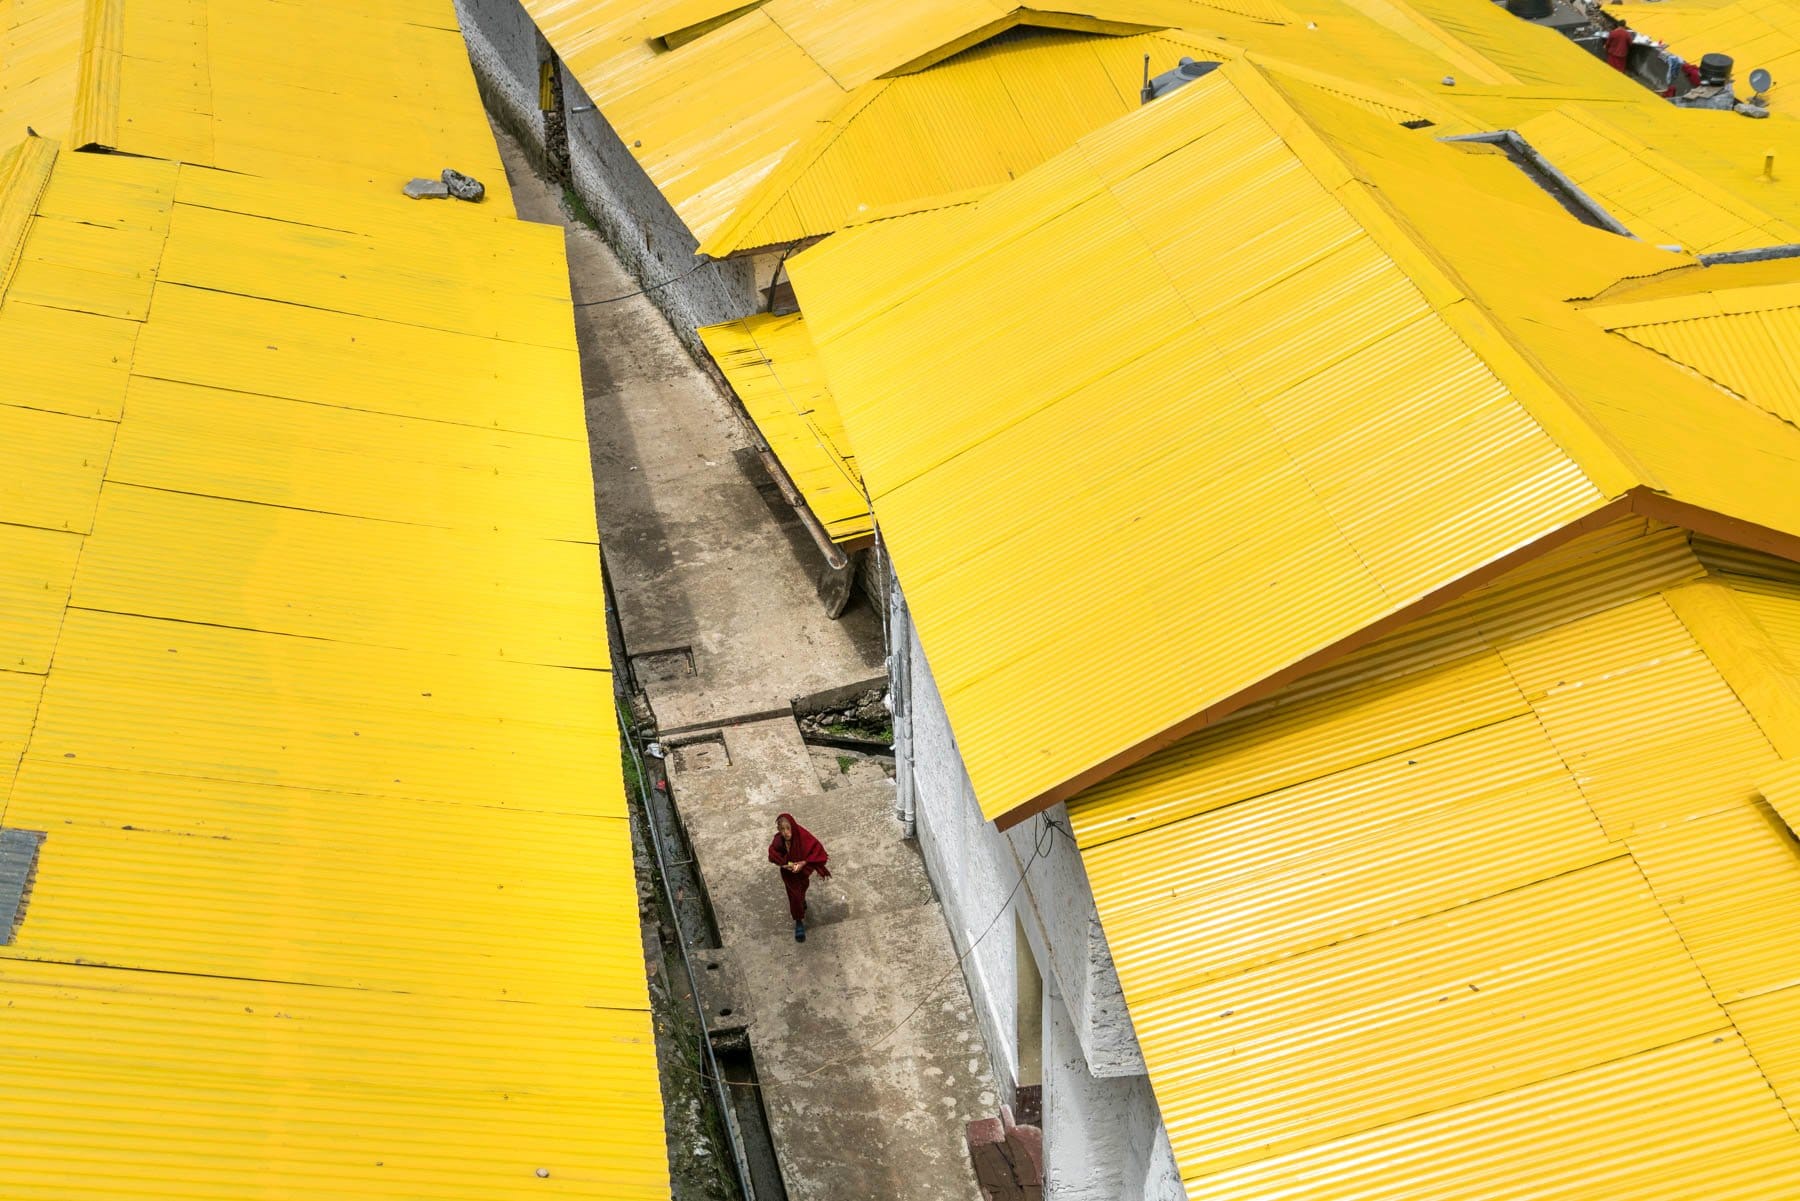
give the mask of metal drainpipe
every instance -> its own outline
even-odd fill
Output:
[[[910,670],[911,648],[911,625],[906,603],[890,561],[884,553],[881,558],[887,566],[890,696],[893,708],[897,782],[896,813],[902,824],[904,839],[916,838],[916,792],[913,757],[913,711]]]

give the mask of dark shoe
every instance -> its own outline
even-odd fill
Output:
[[[796,942],[804,942],[806,939],[806,931],[804,921],[796,921],[794,928],[794,937]]]

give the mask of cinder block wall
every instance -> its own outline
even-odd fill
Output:
[[[562,75],[573,187],[611,247],[699,362],[708,362],[695,331],[698,327],[744,316],[763,307],[754,287],[754,266],[746,259],[696,265],[697,242],[566,68]],[[546,160],[544,120],[537,107],[541,43],[534,24],[518,0],[454,0],[475,71],[490,112],[542,163]]]

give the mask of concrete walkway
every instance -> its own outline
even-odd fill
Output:
[[[815,593],[820,551],[765,472],[733,410],[672,334],[661,314],[617,262],[597,232],[567,220],[559,191],[538,180],[509,136],[497,130],[521,218],[565,227],[575,303],[577,323],[603,548],[635,674],[664,733],[785,710],[793,699],[880,677],[885,672],[879,621],[867,603],[854,604],[841,620],[828,619]]]
[[[847,776],[826,792],[790,712],[791,700],[879,680],[884,666],[879,621],[864,601],[830,621],[815,593],[819,551],[765,474],[728,403],[686,353],[647,298],[576,309],[602,540],[629,655],[661,732],[713,730],[722,742],[670,754],[670,788],[690,835],[724,943],[719,976],[738,996],[716,1003],[747,1031],[788,1196],[795,1201],[977,1201],[964,1138],[965,1122],[996,1113],[997,1099],[965,985],[918,856],[891,816],[892,784]],[[567,221],[558,192],[539,180],[509,136],[497,131],[520,216],[565,227],[577,303],[628,295],[638,289],[595,232]],[[777,811],[793,811],[829,847],[836,876],[813,887],[809,941],[795,944],[777,870],[764,859]]]
[[[723,732],[726,755],[693,756],[708,767],[685,770],[678,750],[669,777],[718,920],[734,994],[711,1002],[746,1024],[791,1201],[906,1198],[921,1201],[976,1201],[978,1195],[964,1139],[965,1122],[997,1112],[997,1100],[966,987],[918,855],[891,815],[893,788],[886,780],[824,790],[792,718],[727,727]],[[777,813],[790,812],[828,848],[834,875],[814,882],[809,894],[808,940],[796,944],[778,870],[765,860]]]

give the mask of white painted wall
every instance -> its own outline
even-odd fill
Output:
[[[707,361],[695,331],[698,327],[741,317],[764,307],[755,287],[755,266],[749,258],[696,265],[697,242],[566,68],[562,78],[573,185],[617,256],[667,318],[678,336],[703,363]],[[538,108],[538,76],[541,46],[534,24],[518,0],[454,0],[476,74],[491,112],[538,158],[544,156],[544,122]]]
[[[1044,1065],[1047,1195],[1054,1201],[1173,1201],[1184,1196],[1080,858],[1069,837],[1048,823],[1068,829],[1063,806],[1003,834],[983,819],[932,674],[900,595],[892,600],[894,650],[907,661],[889,665],[896,692],[900,795],[912,789],[917,833],[923,856],[959,952],[981,940],[965,961],[965,972],[997,1078],[1009,1085],[1016,1080],[1017,928],[1022,927],[1045,979]]]

